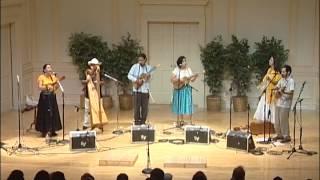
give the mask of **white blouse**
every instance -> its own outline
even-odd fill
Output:
[[[194,74],[193,73],[191,69],[192,68],[187,67],[186,69],[179,69],[177,66],[172,72],[174,76],[181,79],[181,80],[185,77],[189,78],[190,77]]]

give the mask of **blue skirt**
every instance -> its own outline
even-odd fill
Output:
[[[180,89],[175,89],[173,93],[172,108],[172,112],[173,112],[178,115],[191,115],[194,111],[192,97],[192,90],[191,86],[187,86],[189,85],[185,86]]]

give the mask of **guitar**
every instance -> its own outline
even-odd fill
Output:
[[[184,77],[184,78],[177,81],[174,81],[172,82],[173,86],[174,89],[178,90],[189,84],[192,78],[196,77],[200,74],[198,73],[193,74],[192,76],[188,77]]]
[[[59,88],[60,87],[56,88],[56,86],[58,83],[58,82],[62,81],[67,77],[63,76],[59,77],[56,76],[56,80],[51,83],[47,83],[43,85],[47,87],[47,91],[52,92],[54,92],[58,90]]]
[[[144,83],[146,81],[147,81],[149,76],[151,72],[155,71],[159,66],[160,68],[160,64],[159,64],[155,66],[154,66],[146,73],[142,73],[137,79],[137,81],[133,82],[133,86],[135,89],[139,89]]]

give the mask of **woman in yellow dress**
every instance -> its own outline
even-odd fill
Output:
[[[280,70],[278,61],[273,58],[273,56],[271,56],[269,60],[269,67],[260,85],[260,89],[262,90],[262,94],[259,101],[256,111],[254,115],[254,119],[260,121],[265,121],[263,120],[270,121],[274,124],[275,120],[275,109],[276,95],[274,89],[281,78]],[[270,111],[270,117],[269,114],[269,109]]]
[[[53,72],[50,64],[45,64],[43,67],[43,74],[41,74],[38,78],[38,87],[41,92],[40,95],[38,105],[37,119],[35,128],[42,133],[42,137],[44,137],[48,134],[50,136],[57,136],[56,131],[62,129],[62,127],[56,97],[55,91],[59,88],[58,79]]]

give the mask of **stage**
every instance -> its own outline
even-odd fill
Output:
[[[272,155],[265,152],[261,155],[254,155],[241,150],[226,148],[226,138],[217,135],[226,132],[229,128],[229,112],[208,112],[198,108],[192,119],[193,124],[210,127],[215,133],[212,138],[219,141],[208,144],[187,144],[179,145],[166,142],[158,142],[159,139],[174,139],[179,138],[184,139],[184,132],[179,129],[171,130],[172,134],[164,134],[162,130],[173,126],[176,117],[171,112],[170,105],[150,105],[148,119],[155,129],[155,142],[150,145],[151,168],[159,167],[172,174],[174,179],[191,179],[194,173],[199,170],[203,170],[209,179],[230,179],[234,166],[243,165],[246,171],[246,179],[272,179],[276,176],[280,176],[284,179],[319,179],[319,154],[310,156],[298,153],[294,153],[288,161],[288,151],[292,149],[293,141],[287,144],[265,145],[255,143],[256,147],[264,147],[267,151],[282,152],[282,155]],[[96,179],[115,179],[120,172],[128,173],[129,179],[144,179],[148,176],[141,173],[147,163],[146,143],[132,143],[130,129],[132,122],[132,111],[119,111],[119,127],[126,132],[121,135],[115,135],[111,132],[116,129],[117,115],[116,107],[108,111],[109,123],[104,126],[104,133],[97,133],[97,149],[93,151],[71,151],[69,145],[57,144],[48,145],[39,133],[35,131],[33,126],[31,130],[27,131],[33,120],[33,110],[22,114],[22,124],[23,128],[21,142],[24,147],[37,148],[36,151],[11,152],[10,148],[18,144],[18,114],[14,111],[1,114],[1,142],[6,143],[1,150],[1,179],[5,179],[13,169],[22,169],[25,174],[25,179],[32,179],[38,170],[44,169],[50,172],[59,170],[65,173],[66,179],[79,179],[83,173],[88,172],[94,175]],[[304,149],[319,152],[319,111],[303,111],[303,129],[302,144]],[[75,111],[74,106],[65,106],[65,139],[69,139],[69,132],[77,129],[77,120],[79,120],[79,128],[82,128],[83,113]],[[247,122],[247,112],[232,113],[232,127],[246,126]],[[293,139],[293,113],[290,111],[290,132]],[[299,144],[299,130],[297,125],[296,130],[296,149]],[[111,159],[116,161],[110,166],[105,163]],[[58,134],[57,140],[62,140],[62,129]],[[255,141],[264,135],[253,136]],[[254,112],[250,112],[250,123],[252,118]],[[59,106],[61,117],[62,113],[61,105]],[[178,164],[184,160],[185,165]],[[122,163],[115,160],[122,159]]]

